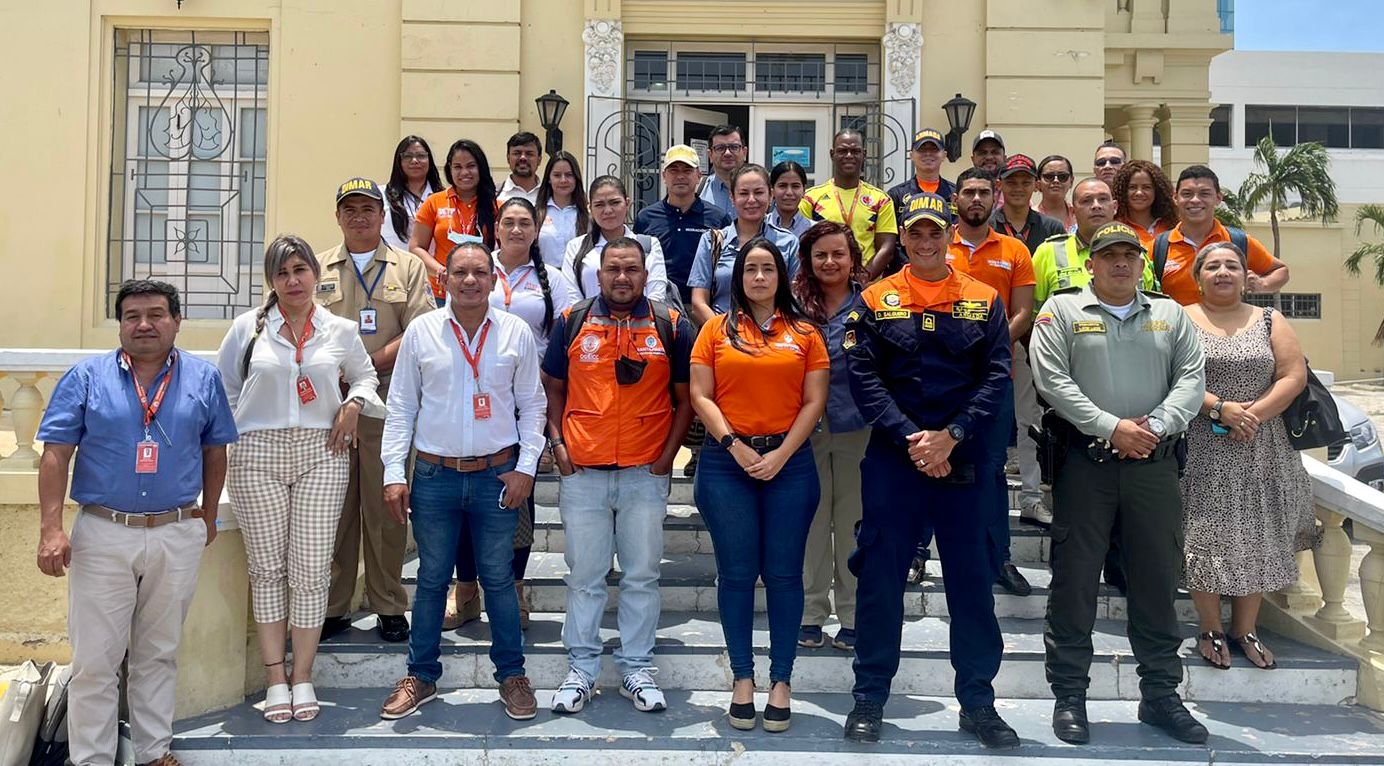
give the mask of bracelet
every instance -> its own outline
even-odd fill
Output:
[[[552,447],[565,446],[565,440],[561,437],[556,437],[554,438],[550,438],[549,442]]]

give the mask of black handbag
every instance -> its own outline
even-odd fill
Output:
[[[1337,407],[1329,391],[1307,365],[1307,385],[1282,414],[1290,443],[1297,451],[1323,447],[1347,440],[1348,433],[1342,424]]]

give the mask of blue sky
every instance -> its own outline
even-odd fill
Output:
[[[1363,51],[1384,52],[1384,4],[1377,0],[1269,0],[1235,0],[1235,48],[1245,50],[1307,51]]]

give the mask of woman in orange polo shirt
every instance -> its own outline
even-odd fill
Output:
[[[1158,166],[1145,160],[1132,160],[1123,165],[1114,179],[1112,193],[1117,203],[1117,219],[1131,226],[1137,232],[1146,252],[1150,252],[1155,238],[1160,234],[1177,226],[1178,218],[1171,184]]]
[[[456,245],[469,241],[481,242],[491,251],[496,247],[495,230],[498,209],[496,188],[485,153],[478,144],[468,139],[460,139],[450,147],[444,171],[449,188],[429,196],[418,210],[409,243],[409,250],[420,258],[427,268],[435,299],[440,307],[445,301],[445,257]],[[435,255],[428,249],[436,242]]]
[[[803,569],[806,538],[821,494],[809,438],[826,405],[830,362],[824,338],[792,297],[785,258],[773,242],[759,237],[746,244],[732,266],[730,310],[705,324],[692,351],[690,398],[707,431],[694,484],[695,500],[712,535],[718,570],[718,606],[734,680],[729,714],[732,727],[748,730],[755,726],[752,633],[756,579],[765,582],[770,628],[770,693],[764,713],[764,730],[778,732],[788,729],[791,673],[797,646],[797,633],[804,607]]]

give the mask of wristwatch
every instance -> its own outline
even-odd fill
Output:
[[[729,450],[735,443],[738,439],[737,435],[732,432],[729,432],[719,440],[719,444],[722,449]]]
[[[963,427],[957,424],[949,424],[946,429],[949,434],[955,441],[960,442],[965,438],[965,431]]]
[[[1149,427],[1149,429],[1153,434],[1161,439],[1165,436],[1167,431],[1166,426],[1160,419],[1152,416],[1150,416],[1146,421]]]
[[[1224,400],[1218,399],[1208,411],[1207,416],[1211,421],[1220,421],[1224,404]]]

